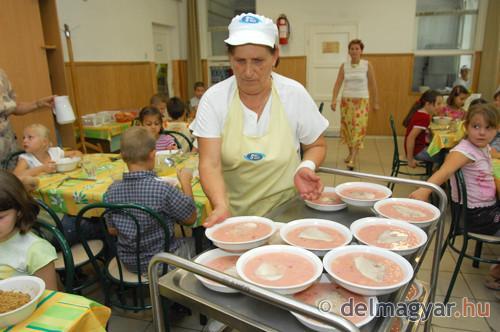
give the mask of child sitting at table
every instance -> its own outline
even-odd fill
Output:
[[[441,97],[437,91],[431,90],[427,90],[414,104],[405,118],[403,124],[406,128],[405,140],[404,143],[405,151],[409,167],[413,168],[417,167],[417,161],[425,161],[439,163],[442,159],[441,155],[439,154],[433,157],[430,156],[427,151],[427,147],[429,143],[428,136],[428,128],[431,122],[432,116],[434,113],[436,104]]]
[[[106,192],[104,200],[108,203],[133,203],[148,207],[157,212],[168,226],[170,237],[170,252],[185,258],[190,258],[190,248],[185,239],[174,239],[174,223],[179,222],[185,225],[189,225],[195,222],[197,215],[191,188],[192,171],[188,169],[179,170],[178,176],[182,191],[160,180],[153,171],[155,163],[155,138],[147,129],[140,127],[131,127],[123,135],[121,141],[121,154],[128,167],[129,172],[123,174],[123,180],[115,181]],[[120,214],[106,215],[106,222],[110,234],[117,235],[117,250],[120,260],[128,270],[137,273],[136,250],[135,236],[136,232],[136,227],[133,221]],[[140,261],[141,273],[146,273],[148,264],[152,257],[158,253],[164,251],[165,242],[163,230],[156,220],[147,215],[137,215],[138,219],[141,223],[141,240]]]
[[[193,143],[193,137],[188,127],[189,125],[185,120],[186,110],[186,106],[184,102],[182,102],[180,98],[176,97],[172,97],[167,104],[167,111],[169,115],[172,120],[168,123],[166,130],[176,131],[181,133],[185,135]],[[189,144],[182,139],[181,144],[184,143],[182,147],[184,152],[189,152]]]
[[[150,98],[150,106],[152,106],[158,109],[165,120],[168,121],[170,120],[167,111],[167,105],[168,99],[169,99],[167,95],[163,93],[157,93]]]
[[[138,119],[141,125],[141,126],[145,127],[152,133],[156,140],[156,151],[169,150],[173,150],[178,149],[174,139],[171,135],[164,135],[160,133],[163,131],[163,121],[162,116],[159,110],[156,107],[151,106],[145,107],[140,111]]]
[[[56,252],[53,246],[47,241],[39,237],[30,231],[31,227],[35,224],[39,208],[36,202],[25,189],[21,181],[14,175],[6,171],[0,170],[0,212],[0,280],[6,279],[14,276],[27,275],[33,275],[39,277],[44,280],[47,289],[57,290],[57,280],[54,263],[57,258]]]
[[[79,151],[65,151],[58,147],[50,147],[49,130],[44,126],[40,124],[32,124],[24,129],[23,143],[23,147],[26,152],[20,155],[19,156],[18,162],[13,172],[15,174],[19,177],[26,176],[36,176],[42,173],[54,173],[56,170],[56,163],[61,159],[67,157],[79,157],[83,154]]]
[[[466,101],[470,94],[468,90],[463,86],[457,84],[451,91],[446,101],[446,105],[441,111],[440,116],[446,116],[450,117],[455,120],[464,120],[466,112],[463,107]]]

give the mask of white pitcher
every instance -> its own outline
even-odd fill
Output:
[[[56,116],[56,122],[62,125],[72,123],[75,121],[75,116],[71,104],[70,104],[68,96],[56,96],[54,99],[54,112]]]

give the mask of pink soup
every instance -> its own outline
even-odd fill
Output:
[[[314,264],[304,257],[296,254],[286,253],[267,253],[255,257],[249,260],[244,268],[245,275],[251,280],[256,283],[268,286],[283,287],[298,285],[309,281],[315,274],[315,268]]]
[[[412,283],[412,284],[405,298],[408,301],[412,301],[418,293],[418,289],[415,283]]]
[[[255,240],[260,239],[271,233],[272,229],[269,225],[261,223],[249,221],[241,221],[243,222],[234,223],[221,226],[220,228],[213,232],[212,236],[215,240],[223,242],[247,242]]]
[[[345,243],[346,239],[339,231],[325,226],[302,226],[304,227],[299,227],[289,232],[286,237],[288,241],[294,245],[306,248],[315,249],[332,249]]]
[[[394,202],[381,205],[379,208],[380,213],[390,218],[395,219],[413,222],[423,222],[428,221],[434,219],[435,215],[433,211],[429,209],[419,205],[405,202]]]
[[[355,284],[378,287],[383,286],[390,286],[401,282],[405,276],[401,267],[391,260],[379,255],[366,253],[349,253],[336,258],[331,265],[332,271],[339,277],[347,281]]]
[[[359,200],[368,200],[383,199],[387,197],[387,194],[384,192],[376,189],[365,187],[363,187],[359,186],[361,187],[348,188],[341,191],[341,194],[349,198]]]
[[[351,297],[355,306],[360,303],[364,303],[368,308],[368,304],[364,297],[353,293],[333,283],[314,283],[312,286],[301,292],[293,295],[294,299],[318,308],[320,302],[327,301],[330,305],[330,312],[341,316],[341,307],[344,303],[348,303]],[[355,315],[355,311],[353,309],[353,316],[343,316],[353,323],[356,324],[364,320],[366,316],[361,316]]]
[[[399,250],[413,248],[419,244],[420,240],[418,236],[412,231],[399,227],[391,225],[373,225],[364,227],[359,230],[357,235],[360,240],[368,244],[382,248]]]
[[[237,260],[238,260],[239,256],[235,255],[230,255],[226,256],[222,256],[212,260],[205,264],[206,266],[211,268],[222,272],[233,276],[238,276],[235,268]]]
[[[343,204],[343,203],[339,196],[334,192],[323,192],[320,197],[319,199],[313,200],[311,202],[316,204],[323,205],[334,205]]]

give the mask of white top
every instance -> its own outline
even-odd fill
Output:
[[[194,96],[190,99],[190,106],[193,107],[197,107],[199,103],[200,99],[198,97]]]
[[[342,96],[349,98],[369,98],[368,79],[368,61],[361,59],[358,65],[352,66],[350,60],[344,63],[344,86]]]
[[[453,87],[460,85],[464,86],[465,88],[470,89],[470,86],[471,82],[469,81],[465,81],[460,77],[456,79],[453,84]]]
[[[279,95],[289,122],[293,134],[297,150],[301,144],[313,144],[329,125],[328,120],[321,115],[316,104],[303,86],[299,83],[276,73],[272,73],[273,82]],[[231,77],[214,85],[208,89],[200,100],[195,121],[191,124],[190,128],[195,136],[206,138],[220,138],[222,133],[232,99],[236,90],[236,77]],[[265,134],[269,126],[272,99],[271,95],[259,119],[255,113],[243,105],[244,119],[244,135],[258,137]]]
[[[27,163],[29,168],[32,168],[42,166],[42,164],[33,154],[29,153],[24,153],[18,157],[24,159]],[[56,162],[63,158],[64,158],[64,150],[63,150],[59,147],[52,147],[50,148],[49,148],[48,152],[52,160],[52,161]]]

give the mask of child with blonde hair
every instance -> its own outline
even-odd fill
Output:
[[[78,157],[83,155],[80,151],[65,151],[58,147],[52,147],[49,138],[49,129],[40,124],[32,124],[24,129],[23,143],[23,147],[26,152],[20,155],[16,166],[13,173],[19,177],[28,176],[36,176],[42,173],[54,173],[56,170],[56,163],[61,159],[67,157]]]

